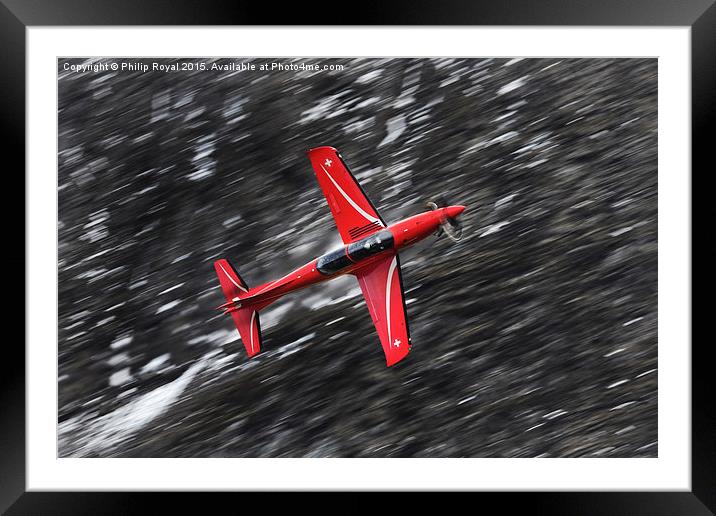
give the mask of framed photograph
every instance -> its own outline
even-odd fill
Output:
[[[716,7],[710,2],[541,3],[513,2],[510,6],[459,5],[363,12],[337,26],[325,10],[319,16],[271,14],[218,2],[199,12],[191,2],[134,4],[5,1],[1,7],[6,152],[25,173],[25,347],[10,347],[4,387],[1,508],[11,514],[111,512],[141,491],[413,491],[530,492],[516,502],[564,512],[656,514],[708,514],[715,508],[712,383],[704,351],[691,340],[691,168],[703,163],[713,108]]]

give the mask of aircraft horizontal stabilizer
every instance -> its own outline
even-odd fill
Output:
[[[215,269],[227,302],[217,308],[226,313],[230,313],[238,330],[249,357],[253,356],[261,350],[261,336],[259,316],[258,312],[259,307],[251,305],[242,306],[242,299],[249,297],[249,287],[227,259],[221,259],[214,262]]]
[[[249,357],[256,355],[261,349],[261,334],[259,316],[258,311],[252,307],[246,307],[235,310],[231,314],[242,340],[247,353]]]

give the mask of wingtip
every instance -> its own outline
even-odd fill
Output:
[[[397,364],[407,357],[410,353],[411,347],[408,347],[408,350],[403,355],[396,357],[394,357],[386,358],[386,361],[387,367],[391,367]]]
[[[316,147],[310,148],[305,152],[310,155],[312,153],[323,150],[328,150],[338,153],[337,149],[331,146],[318,146],[320,147]]]

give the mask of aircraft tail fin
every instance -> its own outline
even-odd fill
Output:
[[[215,269],[227,302],[218,307],[233,318],[249,357],[256,355],[261,350],[261,336],[259,316],[258,312],[259,307],[249,304],[242,306],[241,300],[249,296],[249,287],[227,259],[221,259],[214,262]]]
[[[227,302],[237,301],[242,298],[248,296],[249,287],[227,259],[221,259],[214,262],[215,269]]]

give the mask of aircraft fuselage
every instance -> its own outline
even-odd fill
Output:
[[[399,250],[414,244],[436,232],[441,223],[447,218],[454,218],[464,210],[464,206],[456,205],[418,214],[402,220],[387,227],[323,255],[294,270],[279,279],[252,289],[250,297],[241,300],[241,305],[254,304],[260,309],[288,293],[329,280],[337,276],[352,273],[369,267],[387,253]],[[374,231],[376,226],[365,229],[366,232]],[[231,311],[231,303],[226,304],[227,311]]]

